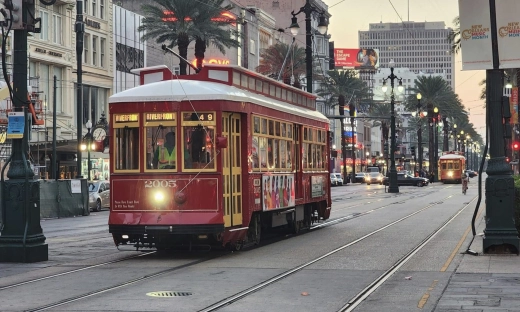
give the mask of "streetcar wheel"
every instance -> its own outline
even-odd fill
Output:
[[[101,201],[98,199],[96,202],[96,206],[95,211],[100,212],[101,210]]]

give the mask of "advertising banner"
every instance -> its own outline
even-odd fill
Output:
[[[498,34],[497,38],[498,42],[499,60],[499,66],[501,69],[510,68],[520,68],[520,54],[517,52],[520,51],[520,1],[516,0],[502,0],[500,1],[496,1],[496,10],[497,30]]]
[[[510,124],[517,124],[518,122],[518,87],[514,87],[511,91],[510,104],[510,109],[511,115]]]
[[[462,70],[480,70],[493,68],[492,58],[491,29],[489,0],[459,0],[460,33],[462,62]]]
[[[325,194],[325,188],[324,183],[323,176],[311,176],[311,196],[312,198],[324,196]]]
[[[374,69],[379,67],[379,49],[346,49],[338,48],[334,50],[334,54],[335,66],[342,68],[370,69]]]
[[[295,205],[294,174],[267,174],[262,176],[262,181],[263,199],[262,208],[264,211],[282,208],[291,207]]]

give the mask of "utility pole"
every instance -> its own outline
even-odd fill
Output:
[[[29,19],[29,11],[33,15],[35,4],[20,0],[5,1],[7,11],[18,16],[11,21],[14,34],[13,88],[10,89],[14,111],[10,113],[10,119],[11,133],[8,126],[8,139],[11,134],[12,150],[9,169],[7,173],[8,180],[2,182],[2,194],[9,194],[9,196],[2,196],[1,201],[3,220],[0,237],[0,262],[36,262],[48,260],[48,246],[40,224],[40,187],[39,182],[35,180],[29,157],[28,141],[30,132],[30,122],[27,81],[27,50],[28,46],[27,37],[29,31],[40,32],[34,27],[40,20]],[[15,124],[20,125],[15,136],[13,130]],[[15,115],[22,113],[23,117]]]
[[[56,113],[57,105],[57,101],[56,97],[57,91],[57,79],[56,75],[54,75],[53,80],[53,128],[52,147],[53,151],[52,152],[52,179],[56,180],[56,182],[58,178],[57,169],[57,161],[56,140],[57,138],[56,133],[57,111]]]
[[[496,8],[495,0],[489,0],[491,28],[492,53],[493,59],[493,69],[486,70],[486,104],[487,124],[489,128],[490,156],[486,172],[488,176],[485,183],[486,205],[486,227],[484,231],[483,244],[484,253],[518,253],[520,243],[514,221],[515,191],[511,168],[506,161],[503,122],[502,110],[503,82],[503,70],[499,68],[498,42],[497,33]],[[517,250],[510,250],[511,246]]]
[[[81,142],[82,138],[83,111],[82,106],[82,64],[83,46],[84,34],[85,26],[83,20],[83,1],[81,0],[76,1],[77,13],[75,26],[76,38],[76,47],[77,69],[77,101],[76,105],[77,109],[77,151],[77,177],[80,178],[82,177],[82,153],[80,147]]]

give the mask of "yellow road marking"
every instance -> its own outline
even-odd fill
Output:
[[[453,260],[455,256],[465,240],[471,229],[471,224],[466,230],[456,246],[442,268],[441,268],[440,272],[445,272]],[[479,211],[479,213],[477,215],[476,220],[478,219],[481,213],[481,211]]]
[[[427,302],[430,296],[430,293],[434,288],[438,282],[438,280],[434,280],[433,282],[426,292],[419,301],[418,305],[417,307],[421,309],[422,309]]]

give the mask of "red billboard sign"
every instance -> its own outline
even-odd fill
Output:
[[[371,69],[379,67],[379,49],[346,49],[338,48],[334,50],[334,54],[335,66],[337,67],[358,68],[362,69],[367,68]]]

